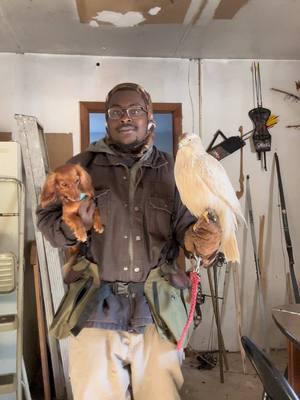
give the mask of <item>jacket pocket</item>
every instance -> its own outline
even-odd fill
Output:
[[[148,223],[149,229],[149,233],[162,239],[167,240],[170,230],[170,226],[173,206],[173,202],[169,199],[165,199],[158,197],[150,197],[148,203],[148,215],[149,219]]]
[[[77,281],[70,284],[67,292],[63,298],[55,314],[52,322],[50,328],[50,333],[58,339],[62,339],[70,335],[72,329],[76,323],[79,316],[88,301],[88,300],[93,293],[95,288],[92,284],[92,278],[83,278]]]
[[[96,190],[95,193],[95,198],[98,209],[99,209],[101,221],[104,226],[108,223],[110,212],[111,191],[110,189],[104,189],[100,190]]]
[[[188,288],[183,290],[177,289],[169,284],[169,282],[162,276],[160,268],[154,268],[151,271],[145,283],[144,290],[152,315],[154,321],[157,328],[158,332],[163,338],[168,339],[177,344],[183,332],[183,330],[187,321],[190,308],[190,289]],[[184,347],[186,347],[193,331],[194,327],[192,323],[184,339]]]

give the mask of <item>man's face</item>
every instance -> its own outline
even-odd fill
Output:
[[[109,136],[115,142],[121,144],[131,144],[137,141],[140,141],[144,139],[147,133],[147,128],[148,120],[147,113],[140,108],[142,107],[145,111],[146,107],[145,102],[140,94],[132,90],[120,90],[113,94],[109,102],[108,107],[116,112],[113,113],[116,114],[123,108],[119,119],[113,119],[108,117],[107,123]],[[131,116],[124,110],[132,107],[137,109],[130,112]]]

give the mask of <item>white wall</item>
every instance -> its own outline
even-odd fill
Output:
[[[46,132],[72,132],[74,136],[74,152],[79,152],[79,101],[103,101],[108,91],[116,84],[123,81],[132,81],[142,84],[151,94],[154,102],[181,102],[183,106],[183,131],[199,131],[199,115],[198,70],[197,62],[183,59],[151,59],[107,58],[83,56],[26,55],[0,54],[0,85],[1,89],[0,112],[0,131],[11,131],[13,127],[13,113],[31,114],[38,117]],[[300,104],[286,102],[282,96],[269,90],[273,86],[295,92],[294,81],[300,79],[299,72],[300,62],[280,61],[261,61],[261,68],[264,105],[280,116],[280,123],[272,131],[272,151],[268,156],[268,172],[262,171],[255,153],[251,152],[249,142],[245,148],[245,173],[251,176],[252,199],[258,238],[258,216],[264,214],[266,218],[265,232],[268,315],[268,334],[271,346],[285,346],[285,340],[271,320],[270,307],[286,303],[287,299],[284,267],[287,263],[284,240],[281,234],[278,210],[278,194],[276,176],[273,181],[273,152],[277,151],[280,159],[292,240],[295,254],[296,266],[299,259],[300,229],[297,222],[299,214],[297,206],[300,199],[297,174],[300,131],[285,129],[287,123],[299,122]],[[201,132],[205,145],[209,143],[217,129],[221,129],[226,135],[238,134],[238,127],[243,124],[245,131],[252,128],[252,123],[248,117],[248,111],[254,107],[252,94],[251,61],[232,60],[228,61],[203,60],[201,64]],[[243,333],[250,335],[259,343],[263,343],[263,331],[255,291],[255,273],[249,231],[241,230],[239,239],[242,256],[246,261],[240,266],[243,314]],[[232,281],[231,277],[223,324],[226,347],[230,350],[238,350],[235,322],[235,312]],[[207,349],[211,340],[211,306],[209,298],[203,308],[204,320],[194,335],[192,343],[197,348]],[[238,189],[239,169],[239,154],[237,152],[222,161],[234,185]],[[244,195],[241,202],[244,208]],[[98,61],[101,65],[96,67]]]
[[[299,211],[300,195],[298,170],[300,166],[299,159],[300,137],[299,129],[286,129],[285,125],[300,123],[300,102],[296,103],[287,100],[281,95],[270,90],[271,86],[298,94],[294,82],[300,79],[300,61],[260,61],[262,85],[263,106],[270,108],[273,114],[281,116],[278,125],[270,130],[272,137],[272,150],[267,155],[267,172],[263,171],[259,162],[248,141],[244,149],[244,175],[249,174],[256,231],[256,236],[258,241],[259,216],[265,215],[265,263],[267,314],[267,322],[261,319],[261,313],[256,290],[256,279],[250,230],[241,229],[239,233],[239,242],[243,261],[239,267],[242,293],[241,297],[243,318],[242,333],[251,336],[260,344],[264,344],[264,326],[267,326],[267,341],[269,346],[285,346],[286,340],[272,321],[271,312],[272,307],[289,303],[286,282],[286,274],[288,267],[284,235],[281,226],[281,217],[278,206],[279,202],[276,171],[274,175],[274,151],[278,154],[280,163],[290,230],[294,252],[296,272],[299,280],[300,248],[300,238]],[[256,106],[253,101],[251,66],[252,60],[203,60],[201,64],[202,114],[201,132],[204,143],[208,145],[217,129],[221,129],[226,136],[239,135],[238,129],[241,124],[245,132],[253,128],[252,122],[248,116],[248,111]],[[225,343],[229,349],[237,349],[235,319],[235,310],[232,281],[232,275],[230,275],[230,284],[223,324]],[[209,344],[210,316],[211,307],[205,306],[203,312],[206,323],[200,326],[193,340],[195,346],[205,347]],[[222,161],[237,191],[239,188],[239,168],[240,156],[237,152]],[[243,210],[245,206],[245,193],[241,199]],[[220,292],[224,289],[220,283]]]
[[[45,132],[72,132],[74,136],[74,150],[76,154],[79,150],[80,121],[79,116],[79,101],[104,101],[107,93],[115,84],[126,81],[130,81],[142,84],[151,94],[153,102],[180,102],[183,106],[183,128],[190,132],[193,128],[197,130],[199,125],[198,108],[198,63],[178,59],[108,58],[81,56],[29,55],[30,54],[20,55],[0,54],[0,62],[1,102],[4,106],[0,111],[0,131],[11,131],[13,124],[13,113],[31,114],[37,116],[44,128]],[[193,100],[194,116],[194,127],[191,112],[191,99]],[[100,66],[95,65],[99,62]]]

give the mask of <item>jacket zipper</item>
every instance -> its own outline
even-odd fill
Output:
[[[133,277],[133,246],[133,230],[132,232],[133,224],[133,211],[134,203],[135,187],[135,183],[137,170],[139,166],[136,162],[129,171],[130,175],[129,188],[129,214],[130,219],[129,246],[129,256],[130,264],[129,266],[130,276],[131,281]]]
[[[133,225],[133,215],[134,201],[135,191],[138,183],[141,179],[142,172],[137,182],[137,173],[143,164],[145,160],[147,160],[151,153],[151,152],[147,153],[129,169],[129,215],[130,221],[129,226],[130,224],[129,239],[129,245],[128,250],[130,263],[129,267],[130,275],[130,279],[134,281],[133,270],[133,260],[134,256],[133,233],[132,229]],[[128,172],[128,167],[127,170]]]
[[[143,160],[142,159],[140,160],[134,164],[129,171],[130,175],[129,190],[129,202],[130,222],[129,245],[130,273],[130,278],[134,280],[133,271],[134,267],[133,263],[134,259],[134,245],[133,230],[132,230],[134,223],[133,225],[134,211],[133,213],[134,205],[134,200],[136,188],[141,178],[141,175],[137,181],[137,174],[142,164]]]

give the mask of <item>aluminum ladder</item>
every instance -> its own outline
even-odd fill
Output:
[[[40,192],[49,171],[49,165],[48,156],[44,133],[43,129],[36,117],[24,115],[16,114],[15,117],[16,124],[13,133],[13,140],[19,143],[21,147],[22,156],[26,178],[26,185],[29,195],[29,202],[31,206],[32,217],[39,261],[44,302],[49,346],[54,383],[56,399],[61,400],[66,398],[72,399],[71,389],[68,371],[68,339],[58,341],[49,334],[49,328],[52,322],[54,314],[58,308],[66,290],[63,280],[62,272],[62,268],[65,262],[65,258],[62,249],[53,248],[37,228],[36,209],[39,203]]]

